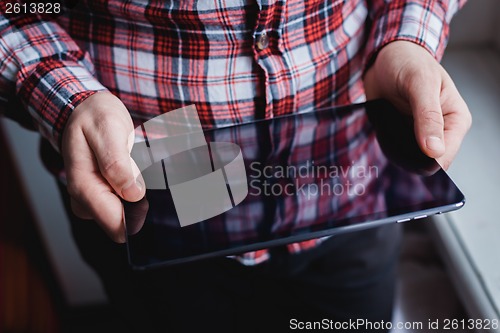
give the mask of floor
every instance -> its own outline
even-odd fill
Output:
[[[439,321],[442,328],[446,319],[467,320],[467,315],[432,241],[426,227],[426,220],[410,223],[405,226],[404,243],[400,263],[396,302],[393,322],[395,326],[399,323],[422,323],[424,328],[428,327],[429,323]],[[391,332],[405,333],[415,332],[415,329],[395,329]],[[432,330],[432,332],[472,332],[465,330]],[[427,330],[417,330],[423,332]]]

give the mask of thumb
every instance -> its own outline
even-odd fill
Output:
[[[117,132],[114,132],[114,135],[102,137],[99,143],[94,142],[93,148],[99,167],[101,173],[118,195],[127,201],[134,202],[140,200],[144,195],[145,190],[143,181],[137,166],[130,156],[126,141],[120,140]]]
[[[440,80],[436,82],[435,75],[423,76],[413,77],[408,90],[409,102],[414,120],[414,128],[417,141],[420,147],[425,154],[432,158],[436,158],[440,157],[445,153],[444,130],[444,120],[441,107],[440,96]]]
[[[100,120],[100,125],[97,129],[98,133],[87,133],[86,138],[88,143],[95,155],[96,161],[101,174],[120,197],[127,201],[133,202],[138,201],[144,196],[145,192],[144,182],[137,166],[130,155],[131,141],[131,136],[133,139],[133,132],[130,132],[128,128],[112,117],[107,116]]]

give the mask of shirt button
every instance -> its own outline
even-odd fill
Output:
[[[268,47],[269,43],[269,38],[266,32],[265,31],[259,36],[258,37],[256,43],[256,45],[259,50],[263,50]]]

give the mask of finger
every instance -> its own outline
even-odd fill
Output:
[[[130,156],[130,141],[129,137],[134,134],[132,131],[128,131],[124,125],[113,123],[113,120],[107,119],[102,119],[96,132],[92,131],[87,132],[85,136],[96,157],[101,173],[117,194],[127,201],[135,202],[141,199],[145,193],[144,183],[139,170],[137,166]]]
[[[97,222],[104,231],[108,234],[110,238],[117,242],[125,242],[125,232],[122,217],[123,210],[120,198],[115,194],[113,189],[102,176],[99,171],[97,163],[89,146],[88,147],[82,132],[69,135],[66,146],[72,149],[62,147],[65,151],[65,167],[67,172],[68,186],[68,191],[70,195],[75,203],[76,213],[81,214],[85,217],[89,216]]]
[[[445,153],[444,130],[444,121],[441,106],[440,96],[441,90],[441,76],[437,77],[435,71],[430,70],[426,71],[423,70],[419,73],[412,76],[407,93],[409,102],[414,120],[415,133],[418,144],[424,153],[430,157],[435,158],[441,157]]]
[[[82,219],[89,220],[93,219],[93,217],[90,211],[85,207],[79,203],[73,198],[71,198],[71,207],[74,214],[76,216]]]
[[[98,223],[101,228],[107,233],[110,238],[116,242],[121,243],[125,242],[125,230],[122,219],[122,206],[120,198],[113,193],[113,189],[109,186],[105,180],[97,174],[91,175],[81,175],[77,181],[73,181],[68,188],[70,195],[78,198],[79,209],[87,214]]]

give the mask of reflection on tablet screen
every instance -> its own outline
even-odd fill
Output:
[[[160,175],[164,189],[147,189],[145,198],[139,203],[126,203],[124,213],[127,231],[127,243],[131,265],[137,269],[172,264],[214,256],[233,255],[248,251],[377,226],[457,209],[464,204],[464,196],[436,162],[421,152],[414,138],[412,121],[383,100],[339,108],[331,108],[308,113],[297,114],[202,132],[204,139],[193,148],[163,158],[145,168],[142,175]],[[150,136],[148,146],[165,139]],[[204,188],[197,186],[202,182],[212,181],[215,185]],[[175,202],[181,190],[191,195]]]

